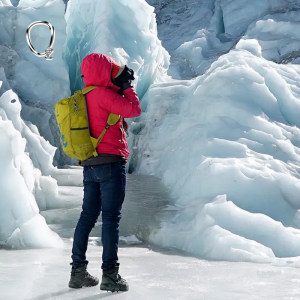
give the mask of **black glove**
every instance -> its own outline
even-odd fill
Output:
[[[126,64],[123,70],[120,75],[112,80],[113,83],[117,86],[123,91],[130,87],[131,87],[131,81],[135,79],[133,70],[127,67],[127,65]]]

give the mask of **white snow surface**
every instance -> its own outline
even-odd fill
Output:
[[[175,299],[180,300],[229,300],[233,299],[244,300],[270,299],[291,300],[299,300],[299,288],[300,264],[299,259],[291,259],[279,260],[271,264],[262,264],[242,262],[238,263],[209,261],[183,256],[171,250],[160,252],[151,249],[140,247],[122,247],[118,250],[121,262],[120,273],[129,283],[129,292],[109,293],[99,290],[99,286],[77,289],[68,289],[68,283],[70,274],[69,257],[71,249],[71,244],[69,240],[65,240],[65,247],[61,249],[37,249],[13,251],[0,250],[1,260],[0,266],[3,271],[0,274],[1,297],[5,300],[41,300],[45,299],[58,300],[97,299],[108,298],[128,300],[136,299],[155,300]],[[88,248],[88,256],[90,260],[88,271],[94,276],[101,277],[100,261],[102,247],[96,246],[91,242]]]

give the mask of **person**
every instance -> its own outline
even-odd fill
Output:
[[[82,211],[74,233],[72,252],[72,264],[71,277],[69,283],[69,288],[80,288],[84,286],[96,286],[100,280],[88,273],[87,268],[88,261],[86,255],[89,235],[102,211],[102,234],[101,239],[103,247],[102,260],[102,281],[99,289],[110,291],[127,291],[129,287],[127,283],[119,274],[118,250],[119,234],[119,224],[121,217],[121,209],[125,197],[126,177],[125,166],[129,153],[125,130],[126,125],[124,118],[138,117],[141,113],[141,108],[138,97],[130,82],[134,79],[134,72],[126,66],[120,66],[109,56],[97,53],[92,53],[83,59],[81,69],[85,86],[98,86],[86,95],[87,107],[91,136],[98,137],[106,125],[109,113],[117,114],[121,116],[117,124],[110,127],[97,147],[98,156],[82,161],[84,192]]]

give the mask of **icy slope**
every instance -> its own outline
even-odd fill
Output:
[[[11,248],[36,247],[62,247],[62,242],[58,235],[51,231],[48,227],[44,219],[38,211],[67,206],[78,197],[74,192],[74,188],[66,194],[64,185],[81,185],[82,180],[77,175],[74,179],[75,170],[64,170],[55,168],[52,163],[55,151],[55,148],[39,134],[37,127],[28,121],[25,122],[21,117],[22,105],[18,96],[9,86],[4,74],[4,70],[0,68],[0,89],[6,91],[0,97],[0,161],[1,165],[0,186],[0,246]]]
[[[178,210],[174,218],[163,223],[161,230],[152,234],[153,241],[166,246],[173,246],[206,258],[238,260],[264,260],[275,256],[300,256],[300,231],[291,227],[299,228],[300,188],[299,178],[300,156],[300,136],[298,112],[300,108],[299,96],[300,68],[296,65],[281,65],[265,60],[261,55],[262,50],[256,40],[240,40],[236,49],[219,58],[204,75],[190,82],[178,81],[156,85],[145,95],[143,102],[149,103],[139,127],[144,127],[135,146],[139,149],[138,154],[138,171],[158,175],[173,192],[174,202]],[[163,104],[158,100],[164,98]]]

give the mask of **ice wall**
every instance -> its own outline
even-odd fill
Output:
[[[1,52],[1,64],[4,68],[8,80],[11,85],[25,102],[32,104],[37,103],[47,107],[52,107],[61,96],[68,95],[69,91],[69,83],[66,65],[62,59],[62,54],[65,37],[64,6],[62,2],[58,0],[52,1],[42,0],[38,1],[28,0],[20,0],[16,8],[9,1],[5,2],[1,1],[0,14],[1,26],[2,30],[0,34],[0,43],[3,48]],[[43,58],[36,57],[29,49],[26,40],[26,30],[29,24],[38,20],[45,20],[51,23],[54,27],[56,31],[56,38],[54,46],[54,60],[48,61]],[[44,52],[49,43],[50,37],[50,32],[47,27],[41,26],[33,29],[31,35],[32,42],[37,51]]]
[[[29,120],[38,127],[41,134],[54,145],[59,145],[59,139],[53,113],[55,103],[70,94],[69,82],[67,66],[62,56],[66,34],[65,29],[66,25],[64,19],[64,3],[59,0],[50,1],[46,0],[32,1],[34,0],[20,0],[19,2],[13,2],[14,7],[10,1],[0,1],[0,23],[1,27],[0,40],[1,49],[0,54],[0,66],[4,68],[5,75],[10,87],[14,89],[20,98],[21,102],[25,104],[22,111],[22,116],[25,120]],[[56,36],[54,47],[53,61],[48,61],[43,58],[38,58],[30,51],[26,41],[26,29],[33,21],[45,20],[51,23],[55,27]],[[37,51],[42,52],[48,47],[50,39],[50,30],[44,26],[39,26],[31,30],[31,39],[34,46]],[[59,153],[57,153],[57,159],[59,159]]]
[[[271,15],[270,14],[265,16],[261,19],[250,24],[243,38],[246,39],[251,39],[253,38],[257,40],[262,50],[262,56],[269,60],[271,60],[280,63],[290,63],[299,64],[299,57],[300,53],[299,49],[300,45],[300,40],[298,34],[300,23],[300,14],[299,16],[300,5],[298,10],[285,11],[281,13],[275,13]]]
[[[179,79],[189,79],[195,77],[204,73],[219,56],[226,53],[235,46],[235,45],[248,29],[249,24],[264,19],[268,14],[272,18],[287,12],[285,20],[288,20],[288,13],[293,11],[296,16],[300,6],[299,0],[251,1],[211,0],[198,0],[192,1],[176,0],[172,1],[166,0],[146,0],[150,5],[154,5],[157,16],[159,38],[171,55],[171,67],[168,72],[172,76]],[[262,33],[267,45],[269,38],[274,39],[273,45],[288,37],[281,32],[286,30],[286,26],[282,23],[272,33],[268,34],[271,25],[266,23],[261,22],[259,26],[266,32]],[[286,48],[293,48],[292,51],[299,51],[294,41]]]
[[[196,72],[202,72],[208,68],[211,63],[209,58],[215,58],[220,55],[222,49],[220,47],[221,43],[218,43],[215,33],[208,36],[209,32],[207,28],[208,27],[215,12],[215,0],[197,0],[193,1],[177,0],[170,1],[168,0],[147,0],[147,2],[155,7],[156,18],[158,27],[158,37],[162,40],[162,44],[171,55],[171,64],[168,72],[172,77],[180,79],[189,79],[200,74]],[[192,54],[185,53],[184,49],[179,47],[186,42],[192,42],[197,43],[201,43],[201,48],[199,44]],[[208,43],[211,47],[217,43],[220,49],[210,52],[205,49]],[[189,61],[197,59],[198,65],[191,64]],[[228,49],[227,44],[225,49]]]
[[[80,0],[69,0],[66,13],[67,29],[67,37],[65,57],[69,64],[71,85],[72,91],[82,88],[82,83],[80,67],[82,59],[88,54],[94,52],[98,52],[112,56],[117,62],[128,65],[134,70],[136,75],[135,85],[140,98],[144,95],[152,83],[163,78],[161,75],[165,73],[169,65],[169,55],[161,45],[160,41],[157,37],[157,30],[155,17],[152,7],[142,0],[133,1],[129,0],[104,0],[100,1]]]
[[[0,98],[0,163],[1,167],[0,184],[1,193],[0,198],[0,245],[13,248],[28,247],[58,247],[62,246],[62,242],[59,236],[48,228],[44,218],[40,215],[36,200],[42,203],[46,198],[55,199],[58,192],[56,181],[50,177],[42,176],[41,171],[33,166],[32,160],[30,159],[28,151],[34,155],[41,155],[46,159],[45,164],[51,158],[52,146],[40,137],[35,128],[32,124],[26,125],[20,116],[21,108],[21,104],[17,95],[11,90],[7,90]]]
[[[69,94],[69,84],[67,68],[62,58],[62,52],[65,36],[64,5],[59,1],[19,1],[0,1],[0,21],[2,29],[0,35],[0,105],[1,149],[0,204],[0,246],[17,248],[24,247],[54,247],[61,246],[62,242],[58,235],[51,231],[38,211],[54,207],[62,202],[56,178],[61,175],[61,171],[53,167],[53,159],[56,149],[40,135],[41,131],[51,142],[55,141],[52,134],[56,129],[51,130],[53,116],[50,115],[54,109],[54,103],[63,97]],[[26,29],[30,23],[38,20],[46,20],[52,23],[56,30],[56,37],[54,60],[50,61],[34,56],[29,49],[26,43]],[[48,45],[51,33],[45,28],[33,28],[32,33],[32,40],[36,50],[43,52]]]
[[[73,200],[78,200],[74,193],[70,192],[66,195],[65,189],[58,186],[58,182],[62,185],[80,185],[72,170],[64,170],[55,168],[52,163],[56,148],[54,147],[40,135],[37,127],[28,121],[24,121],[21,117],[22,105],[17,94],[11,89],[4,72],[3,68],[0,69],[0,91],[4,92],[0,95],[0,162],[1,166],[0,185],[0,247],[14,248],[35,247],[61,247],[63,244],[59,236],[48,228],[44,218],[39,214],[40,210],[45,210],[53,208],[64,207],[68,206]]]
[[[236,47],[227,54],[220,56],[203,75],[189,81],[175,80],[153,85],[142,100],[145,112],[135,126],[142,129],[135,141],[135,158],[132,162],[138,171],[159,176],[172,192],[175,213],[172,219],[166,218],[159,231],[152,233],[152,241],[161,245],[179,248],[199,256],[212,259],[270,261],[274,257],[300,256],[299,182],[300,172],[300,137],[298,112],[300,107],[300,70],[297,60],[298,39],[292,37],[298,25],[297,2],[283,1],[246,3],[242,1],[215,1],[222,10],[225,32],[238,39]],[[197,68],[201,62],[196,54],[199,45],[196,38],[185,50],[191,66]],[[284,65],[270,60],[281,62],[287,55],[295,64]],[[228,42],[218,40],[222,48]]]

